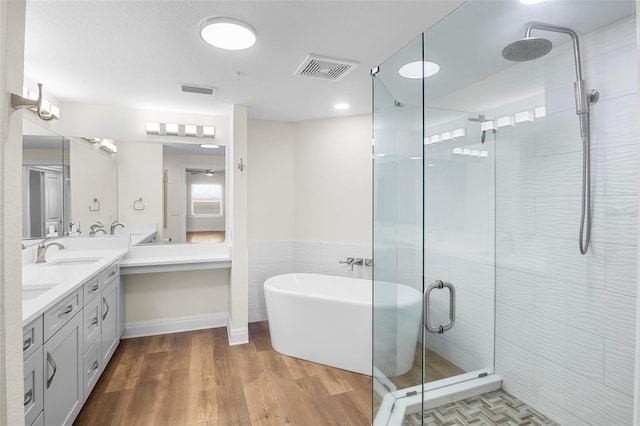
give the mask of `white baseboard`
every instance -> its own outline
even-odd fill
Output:
[[[227,330],[229,342],[229,345],[234,345],[245,344],[249,343],[249,338],[248,327],[239,328],[235,328],[232,323],[230,316],[227,323]]]
[[[187,317],[173,318],[164,320],[160,320],[126,323],[123,338],[130,338],[172,333],[222,327],[228,326],[228,313],[220,313],[218,314],[202,315]]]

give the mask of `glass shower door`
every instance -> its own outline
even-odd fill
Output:
[[[373,118],[373,235],[374,268],[373,273],[373,340],[374,424],[395,424],[390,419],[397,400],[406,396],[404,389],[422,385],[422,346],[420,342],[420,332],[422,320],[423,232],[423,140],[422,79],[406,79],[397,74],[401,64],[422,60],[422,37],[419,37],[375,71],[372,79],[374,99]]]
[[[493,373],[494,361],[495,225],[495,131],[482,122],[490,122],[478,114],[426,106],[425,111],[424,260],[425,281],[424,378],[426,392],[431,389]]]

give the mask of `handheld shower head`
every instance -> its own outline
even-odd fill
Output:
[[[540,58],[550,52],[553,46],[549,40],[543,38],[531,37],[528,37],[518,40],[506,46],[502,52],[502,56],[509,61],[521,62],[533,60]]]
[[[502,56],[507,60],[520,62],[534,60],[546,55],[552,48],[552,43],[546,39],[531,37],[532,29],[561,33],[568,35],[572,38],[576,78],[574,85],[576,112],[579,118],[580,134],[583,145],[582,207],[579,240],[579,246],[581,254],[586,255],[590,240],[591,217],[590,142],[591,138],[590,129],[590,104],[598,101],[598,92],[594,90],[586,90],[586,84],[582,76],[579,40],[578,36],[572,29],[543,23],[532,23],[526,28],[525,38],[507,45],[502,52]]]

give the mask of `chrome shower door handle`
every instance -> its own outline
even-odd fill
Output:
[[[425,289],[424,298],[424,324],[427,331],[433,333],[441,334],[451,329],[455,322],[455,288],[451,283],[441,280],[437,280]],[[432,326],[429,322],[430,295],[433,290],[438,289],[444,289],[445,287],[450,291],[449,304],[449,320],[447,324],[443,325]]]

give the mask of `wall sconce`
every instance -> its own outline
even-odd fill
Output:
[[[111,154],[117,154],[117,147],[114,143],[113,139],[91,138],[83,138],[93,144],[99,148]]]
[[[146,122],[146,133],[152,135],[185,136],[203,138],[215,138],[215,127],[206,125],[179,124],[174,123]]]
[[[13,93],[11,95],[11,104],[13,108],[18,109],[26,108],[37,114],[39,118],[45,121],[50,121],[59,118],[59,110],[56,106],[52,105],[42,97],[42,84],[38,82],[38,92],[37,96],[25,88],[24,91],[27,97],[20,96]]]

